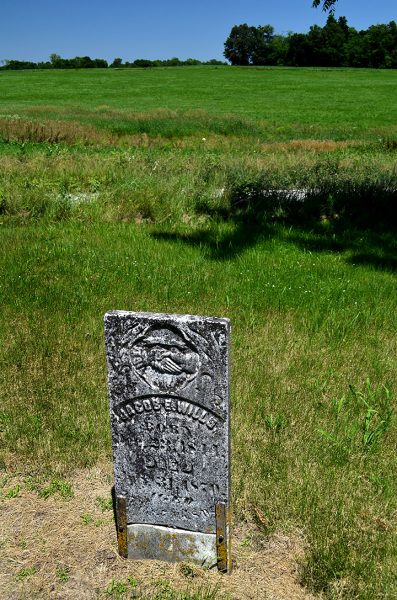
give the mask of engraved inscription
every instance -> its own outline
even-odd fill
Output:
[[[173,412],[178,413],[196,421],[211,430],[216,426],[217,420],[225,418],[216,411],[210,411],[194,404],[188,400],[169,396],[146,396],[144,397],[138,397],[132,400],[128,400],[115,408],[115,413],[118,418],[123,421],[128,421],[135,416],[163,410],[167,412]]]
[[[107,313],[105,323],[116,494],[126,498],[128,524],[144,523],[206,533],[216,533],[215,506],[218,502],[229,503],[229,412],[228,389],[228,346],[229,326],[227,320],[217,318],[121,312]]]
[[[135,514],[142,515],[142,509],[146,515],[151,509],[155,512],[159,508],[167,507],[166,515],[159,512],[156,523],[164,525],[170,522],[174,525],[175,521],[180,527],[189,528],[188,524],[192,517],[202,525],[200,530],[207,531],[214,514],[211,509],[221,494],[223,473],[214,469],[214,464],[224,465],[226,457],[221,455],[219,442],[212,439],[212,432],[195,420],[187,422],[185,415],[162,408],[157,412],[139,413],[132,418],[123,422],[124,428],[121,434],[121,440],[128,440],[129,486],[134,492]],[[133,431],[139,431],[139,437],[133,437],[129,434]],[[184,510],[184,506],[189,506],[189,511]]]

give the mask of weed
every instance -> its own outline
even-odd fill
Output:
[[[10,480],[11,476],[7,474],[0,476],[0,490],[2,490],[8,482]]]
[[[373,388],[367,379],[365,392],[361,392],[350,386],[351,399],[343,396],[333,402],[335,418],[334,431],[319,430],[320,435],[331,445],[335,457],[340,460],[347,460],[356,452],[366,453],[375,449],[390,428],[393,411],[391,405],[390,391],[384,386],[379,390]]]
[[[245,536],[241,541],[241,546],[246,547],[250,547],[252,544],[252,538],[249,536]]]
[[[84,525],[89,525],[93,523],[94,521],[94,520],[93,516],[88,513],[84,513],[81,517],[82,521]]]
[[[101,507],[102,512],[108,511],[113,509],[113,501],[111,497],[109,498],[105,498],[101,496],[97,496],[96,498],[96,502],[99,507],[100,509]]]
[[[160,579],[155,582],[155,585],[157,593],[160,593],[165,595],[173,592],[170,582],[164,579]]]
[[[0,412],[0,431],[1,433],[6,431],[6,429],[11,419],[11,416],[8,414],[4,412]]]
[[[128,589],[128,583],[123,580],[117,580],[113,577],[111,581],[105,590],[107,595],[113,597],[117,599],[122,598]]]
[[[70,569],[67,567],[65,567],[61,566],[56,569],[56,576],[60,581],[64,583],[68,581],[70,576]]]
[[[271,414],[266,416],[265,417],[265,425],[268,430],[274,432],[274,433],[278,433],[283,429],[286,427],[286,422],[284,418],[280,415],[275,415]]]
[[[46,486],[39,490],[39,497],[47,498],[55,494],[59,494],[62,498],[67,499],[74,497],[74,493],[72,487],[70,483],[64,480],[60,479],[53,479],[50,484]]]
[[[384,385],[380,393],[372,388],[370,381],[367,379],[365,392],[357,391],[352,385],[350,388],[353,395],[364,404],[366,411],[362,426],[362,446],[364,451],[368,451],[375,448],[382,438],[390,429],[393,410],[391,406],[391,397],[390,392]]]
[[[138,585],[138,581],[132,576],[127,577],[127,579],[128,582],[131,587],[132,588],[136,588]]]
[[[23,568],[18,572],[17,577],[19,580],[23,580],[28,578],[36,574],[38,572],[37,571],[36,567],[32,566],[33,567],[27,567]]]
[[[21,488],[20,485],[21,484],[17,484],[12,488],[10,489],[4,494],[6,498],[14,498],[18,496]]]
[[[160,580],[155,584],[156,590],[152,593],[142,595],[142,600],[216,600],[218,593],[217,588],[206,587],[193,591],[188,590],[184,591],[175,591],[171,586],[169,582],[165,580]]]
[[[197,576],[196,570],[195,569],[191,564],[187,563],[182,563],[179,568],[182,575],[187,578],[193,578]]]

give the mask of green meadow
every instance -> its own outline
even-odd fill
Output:
[[[395,101],[396,81],[395,71],[359,69],[329,69],[257,68],[193,67],[175,68],[54,71],[0,72],[0,111],[7,115],[16,112],[19,116],[67,119],[104,127],[117,132],[144,132],[169,136],[210,129],[226,129],[225,118],[234,116],[230,124],[230,129],[243,118],[246,134],[255,134],[262,139],[278,140],[295,138],[368,139],[396,134],[397,108]],[[150,111],[169,110],[168,119],[161,115],[165,122],[162,127]],[[188,114],[192,112],[201,111],[196,124],[192,123]],[[138,113],[145,113],[136,124]],[[149,129],[149,123],[154,120],[153,129]],[[253,119],[248,128],[246,119]],[[185,121],[190,121],[190,131]]]
[[[0,293],[2,302],[0,332],[1,466],[5,473],[68,478],[73,471],[111,460],[102,315],[110,309],[201,314],[230,317],[232,324],[232,382],[233,506],[235,523],[255,522],[265,538],[276,531],[302,536],[306,544],[298,575],[303,585],[329,599],[397,599],[397,519],[396,402],[397,344],[396,243],[397,73],[393,71],[262,68],[189,67],[123,70],[0,72]],[[293,200],[282,190],[309,189],[306,201]]]

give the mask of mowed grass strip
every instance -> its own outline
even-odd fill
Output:
[[[256,121],[262,121],[266,137],[274,139],[300,137],[351,139],[365,137],[375,139],[395,126],[397,119],[397,108],[394,100],[397,92],[397,73],[391,70],[347,69],[246,68],[222,67],[185,67],[181,68],[115,70],[5,71],[0,73],[0,116],[29,115],[83,121],[106,126],[121,131],[142,130],[142,121],[146,121],[146,129],[159,133],[162,128],[169,133],[176,128],[190,130],[192,121],[200,121],[200,112],[208,113],[215,122],[214,127],[222,129],[222,115],[234,114],[234,126],[241,129],[241,122],[254,129]],[[185,115],[184,123],[174,117]],[[188,116],[196,112],[196,119]]]

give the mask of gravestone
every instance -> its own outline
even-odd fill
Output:
[[[217,566],[220,571],[230,571],[230,510],[229,357],[229,323],[227,319],[195,316],[112,311],[105,314],[105,329],[115,482],[116,509],[119,553],[127,558],[178,561],[192,561],[208,567]]]

